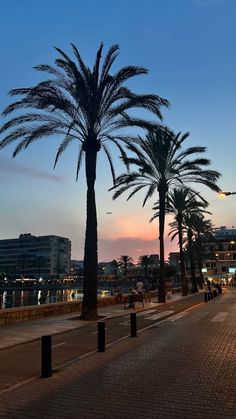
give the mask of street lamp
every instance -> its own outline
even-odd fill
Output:
[[[222,198],[227,197],[227,196],[236,194],[236,192],[230,192],[220,191],[219,193],[219,197]]]

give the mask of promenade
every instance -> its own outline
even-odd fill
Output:
[[[65,366],[58,369],[50,379],[42,379],[37,375],[15,386],[1,391],[0,417],[8,419],[23,418],[134,418],[213,418],[220,419],[236,417],[236,398],[235,394],[236,372],[236,290],[231,289],[208,303],[203,303],[203,294],[183,299],[179,296],[166,305],[159,305],[153,302],[138,313],[139,332],[137,338],[125,337],[129,331],[128,318],[129,309],[121,313],[122,307],[105,307],[106,327],[116,324],[120,326],[119,330],[127,326],[123,339],[116,340],[116,331],[110,340],[117,343],[110,344],[104,353],[92,351],[90,355],[82,356]],[[0,354],[19,348],[24,349],[26,343],[1,350]],[[74,329],[80,332],[93,327],[92,323]],[[199,299],[191,309],[193,297]],[[21,326],[33,330],[31,324]],[[64,331],[60,336],[65,337]],[[81,346],[78,340],[77,347]],[[60,347],[65,349],[66,345]]]

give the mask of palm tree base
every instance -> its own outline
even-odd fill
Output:
[[[93,313],[90,312],[86,313],[81,313],[81,315],[79,317],[80,320],[88,321],[97,320],[101,317],[96,313]]]
[[[158,298],[158,303],[166,303],[166,299],[164,298]]]
[[[159,290],[158,297],[158,302],[161,303],[166,303],[166,297],[165,292],[160,292]]]

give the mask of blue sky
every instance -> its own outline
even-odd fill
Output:
[[[192,133],[187,145],[202,145],[207,147],[207,155],[212,161],[212,168],[219,170],[222,174],[220,185],[223,190],[236,191],[234,171],[236,151],[235,138],[236,126],[235,109],[236,87],[235,79],[236,69],[235,47],[236,29],[236,2],[232,0],[134,0],[116,2],[104,0],[97,1],[63,0],[1,0],[0,13],[0,56],[1,68],[0,111],[9,103],[8,91],[13,88],[30,86],[39,81],[40,75],[31,69],[35,64],[52,63],[57,54],[52,46],[60,47],[70,54],[70,42],[76,44],[86,62],[91,66],[100,41],[104,42],[106,49],[116,42],[120,45],[120,52],[115,68],[130,64],[145,66],[149,71],[149,75],[137,78],[131,87],[140,92],[153,92],[170,100],[172,108],[163,111],[165,123],[175,130]],[[17,237],[20,233],[29,232],[36,235],[57,234],[72,239],[72,254],[74,258],[82,258],[85,226],[85,180],[82,172],[78,183],[75,182],[76,156],[73,147],[64,155],[55,172],[52,168],[58,142],[56,138],[42,140],[18,156],[15,160],[11,159],[12,146],[0,152],[0,170],[1,218],[0,238]],[[108,190],[112,183],[108,166],[103,157],[99,156],[97,184],[97,199],[99,230],[99,260],[110,260],[127,253],[136,259],[138,255],[159,252],[157,224],[149,223],[153,201],[148,202],[146,209],[141,208],[142,194],[126,203],[125,196],[114,202]],[[236,224],[234,212],[235,202],[233,196],[221,201],[215,193],[197,188],[211,204],[212,220],[216,226],[224,225],[229,226]],[[167,239],[166,253],[177,250],[177,245]],[[117,159],[117,173],[122,169]],[[1,116],[0,124],[6,121]]]

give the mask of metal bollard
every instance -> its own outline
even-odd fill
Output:
[[[137,337],[137,328],[136,313],[130,313],[130,334],[131,332],[130,336],[133,337]]]
[[[105,350],[105,322],[103,321],[98,321],[98,352],[104,352]]]
[[[214,292],[210,291],[210,296],[212,300],[213,298],[213,293]]]
[[[210,291],[208,291],[207,295],[208,293],[208,301],[210,301],[211,296],[210,295]]]
[[[206,291],[204,294],[204,299],[207,304],[208,301],[208,296]]]
[[[52,342],[51,335],[45,335],[47,336],[42,336],[41,355],[41,377],[43,378],[47,378],[52,376]]]

